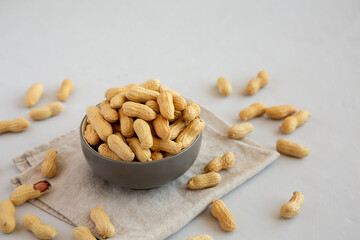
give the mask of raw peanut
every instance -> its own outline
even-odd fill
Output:
[[[122,132],[116,132],[113,134],[121,138],[121,139],[124,143],[128,143],[127,142],[125,138],[121,133]]]
[[[97,146],[100,142],[100,138],[99,136],[94,129],[91,124],[87,124],[87,125],[84,132],[84,137],[87,142],[88,143],[92,146]]]
[[[175,110],[179,111],[183,111],[186,108],[187,104],[186,100],[181,96],[179,95],[173,95],[173,102]]]
[[[118,112],[119,116],[120,124],[121,133],[126,137],[132,137],[134,134],[134,130],[133,126],[134,122],[133,118],[127,116],[124,112],[122,107]]]
[[[240,123],[242,124],[238,124],[229,128],[227,133],[229,138],[235,139],[239,139],[242,138],[252,132],[254,128],[252,124],[250,123]]]
[[[223,169],[227,169],[233,166],[235,162],[235,155],[231,152],[227,152],[220,158],[215,158],[208,163],[205,168],[204,167],[205,172],[218,172]]]
[[[123,103],[125,103],[127,100],[126,96],[126,92],[121,92],[123,93],[120,93],[116,95],[111,99],[110,103],[110,107],[114,109],[118,109],[122,107]]]
[[[146,121],[148,124],[150,128],[152,136],[156,136],[156,133],[152,124],[152,121]]]
[[[34,109],[29,112],[29,117],[33,119],[34,120],[41,120],[46,119],[53,116],[57,115],[62,112],[63,108],[63,104],[59,102],[53,102],[43,107]]]
[[[126,98],[131,101],[139,103],[144,103],[147,101],[151,100],[155,100],[158,98],[159,94],[157,91],[150,90],[142,87],[140,86],[134,86],[126,91]]]
[[[122,109],[125,114],[126,115],[130,117],[135,117],[140,118],[146,121],[150,121],[156,118],[156,112],[147,106],[143,104],[132,102],[125,102],[122,107]]]
[[[58,99],[62,101],[66,101],[68,98],[70,94],[73,90],[73,84],[71,80],[69,79],[65,79],[62,83],[62,84],[58,92]]]
[[[112,125],[104,119],[100,113],[100,109],[98,107],[94,106],[88,106],[86,110],[87,117],[92,126],[96,132],[99,136],[101,140],[106,141],[108,136],[112,134],[113,132]]]
[[[153,139],[151,131],[149,124],[145,121],[141,119],[136,119],[133,126],[134,130],[140,141],[143,148],[150,148],[153,144]]]
[[[251,119],[255,117],[261,116],[264,114],[267,107],[268,106],[262,103],[255,103],[244,109],[239,113],[239,117],[242,121],[246,121]]]
[[[159,113],[155,119],[154,119],[152,123],[155,131],[158,137],[159,137],[164,140],[170,139],[170,132],[169,121],[160,114]]]
[[[159,106],[157,102],[153,100],[149,100],[151,101],[148,101],[144,104],[147,106],[157,113],[157,114],[160,113]]]
[[[51,149],[46,152],[44,160],[41,166],[41,170],[44,176],[50,178],[54,177],[56,174],[56,170],[58,159],[58,151],[53,149]]]
[[[151,159],[154,160],[158,160],[164,158],[163,154],[161,152],[157,151],[153,152],[151,154]]]
[[[195,176],[190,179],[189,180],[187,184],[187,188],[196,190],[198,189],[202,189],[211,187],[215,186],[221,182],[221,175],[218,173],[214,172],[210,172],[208,173],[202,174]]]
[[[180,118],[170,125],[170,140],[172,140],[176,139],[181,132],[186,128],[187,124],[183,119],[181,116]]]
[[[285,204],[281,207],[281,211],[280,212],[282,217],[287,218],[292,218],[299,214],[301,207],[304,201],[304,197],[302,193],[296,191],[295,193],[294,191],[292,198]]]
[[[33,233],[37,238],[42,239],[51,239],[55,238],[57,234],[57,230],[53,227],[49,225],[46,225],[41,222],[40,218],[34,215],[28,214],[23,217],[22,222],[25,228]]]
[[[276,120],[284,118],[294,113],[298,110],[295,106],[291,105],[282,105],[278,106],[275,106],[267,108],[265,112],[267,116],[268,116],[273,119],[277,119]]]
[[[20,205],[22,204],[28,200],[37,198],[41,196],[49,190],[51,189],[51,185],[48,181],[44,180],[31,185],[22,185],[15,188],[10,197],[10,201],[15,205]]]
[[[232,87],[229,81],[223,76],[219,77],[221,78],[218,78],[217,82],[217,86],[219,91],[222,96],[227,96],[231,94],[232,92]]]
[[[114,123],[112,123],[113,133],[120,132],[121,132],[120,123],[118,122]]]
[[[8,132],[20,132],[25,130],[30,126],[30,122],[26,119],[22,118],[18,118],[10,121],[0,121],[0,134]]]
[[[157,102],[159,106],[160,112],[162,116],[169,120],[174,118],[175,117],[174,114],[175,109],[173,101],[173,96],[171,92],[169,91],[164,91],[160,93],[158,97]]]
[[[201,235],[190,238],[186,239],[188,240],[214,240],[212,237],[206,234]]]
[[[305,110],[301,110],[293,116],[292,116],[285,118],[282,124],[281,129],[284,133],[288,134],[292,132],[299,126],[300,126],[305,123],[310,116],[311,116],[310,112],[309,112]]]
[[[38,83],[35,83],[29,88],[25,96],[24,101],[24,105],[27,107],[31,107],[35,105],[39,100],[43,93],[43,88],[42,84]]]
[[[139,139],[135,137],[131,137],[133,138],[128,138],[127,141],[128,142],[130,147],[135,154],[137,159],[142,162],[151,161],[151,152],[149,148],[144,148],[142,147]]]
[[[172,90],[163,86],[160,86],[158,91],[161,93],[165,91],[167,91],[172,92],[170,93],[174,96],[175,95],[180,95],[180,93]]]
[[[184,119],[186,122],[190,122],[200,115],[200,109],[199,105],[198,105],[194,103],[187,103],[187,107],[183,110],[182,115]]]
[[[267,85],[269,81],[269,79],[267,71],[263,70],[258,73],[257,77],[249,81],[246,88],[244,89],[243,93],[247,95],[253,95],[261,88]]]
[[[219,200],[216,200],[211,203],[211,213],[218,221],[221,227],[224,231],[234,231],[237,229],[234,218],[230,211],[226,208],[226,206],[223,201]]]
[[[179,134],[176,140],[176,142],[180,144],[183,147],[181,148],[185,148],[191,145],[192,143],[200,133],[204,130],[205,126],[205,124],[201,119],[197,118],[196,118]]]
[[[114,134],[108,137],[107,141],[109,148],[119,156],[123,161],[127,161],[129,162],[133,160],[135,156],[135,155],[129,146],[118,136]]]
[[[0,229],[5,233],[9,233],[13,232],[16,226],[15,213],[15,208],[12,202],[8,200],[5,200],[0,202]]]
[[[96,239],[91,232],[86,226],[79,226],[73,229],[72,234],[75,240],[96,240]]]
[[[286,139],[279,139],[276,143],[276,145],[277,151],[283,154],[299,158],[303,158],[309,155],[310,151],[310,149],[299,144],[288,140]]]
[[[158,91],[161,83],[159,80],[155,79],[151,79],[144,82],[145,83],[140,84],[141,87],[155,91]]]
[[[90,217],[95,224],[96,226],[96,231],[104,238],[108,238],[114,235],[115,231],[115,229],[108,216],[103,210],[101,206],[96,206],[98,207],[93,208],[90,213]]]
[[[164,152],[162,153],[164,158],[167,157],[175,155],[173,154],[168,152]]]
[[[182,115],[181,111],[179,111],[175,110],[174,113],[174,118],[173,119],[169,119],[170,124],[171,123],[174,122],[182,116]]]
[[[99,154],[105,157],[115,160],[121,160],[121,158],[115,153],[110,149],[107,143],[102,143],[98,148],[98,150]]]
[[[105,98],[110,101],[110,100],[118,94],[124,92],[125,92],[132,87],[137,86],[139,85],[135,83],[134,84],[130,84],[126,86],[122,87],[116,87],[108,89],[105,93]]]
[[[110,103],[108,100],[104,100],[106,101],[101,102],[100,107],[100,113],[107,122],[113,123],[117,121],[119,116],[118,117],[118,113],[115,109],[111,108]]]
[[[173,141],[169,140],[164,140],[154,137],[153,138],[153,145],[150,149],[153,151],[164,151],[172,154],[176,154],[180,152],[181,150],[181,145]]]

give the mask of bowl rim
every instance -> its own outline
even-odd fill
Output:
[[[179,156],[180,155],[185,152],[192,146],[197,142],[202,135],[202,131],[189,146],[183,149],[178,153],[158,160],[142,162],[141,161],[137,162],[132,162],[134,161],[129,162],[120,160],[116,160],[106,157],[102,155],[91,146],[88,143],[85,139],[83,133],[84,123],[88,124],[86,120],[87,119],[87,115],[85,115],[82,120],[80,126],[80,137],[81,141],[85,144],[87,148],[98,156],[107,161],[116,163],[120,164],[131,165],[141,165],[158,164],[162,162],[167,161]]]

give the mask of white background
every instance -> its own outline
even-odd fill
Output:
[[[155,78],[160,79],[164,85],[178,91],[210,109],[231,124],[239,123],[238,114],[241,109],[255,102],[263,102],[269,105],[292,104],[313,114],[308,122],[290,135],[284,135],[278,129],[281,122],[263,117],[251,120],[256,129],[248,137],[268,148],[275,149],[276,140],[284,137],[310,147],[312,152],[305,160],[282,156],[258,175],[222,198],[235,217],[238,230],[231,233],[222,231],[208,209],[169,239],[179,240],[206,233],[218,239],[358,239],[360,232],[359,128],[360,52],[360,4],[359,0],[335,1],[277,1],[79,1],[3,1],[0,6],[0,120],[27,117],[29,110],[23,104],[23,98],[28,87],[35,82],[41,82],[46,90],[37,107],[56,100],[56,94],[63,78],[72,78],[75,87],[61,115],[39,122],[31,121],[31,126],[27,131],[17,134],[4,134],[0,136],[0,200],[7,199],[13,189],[8,179],[19,174],[11,159],[30,149],[78,126],[87,106],[99,103],[106,89]],[[37,215],[47,224],[55,226],[59,232],[57,239],[70,239],[73,228],[27,203],[16,208],[17,229],[9,236],[0,232],[0,239],[36,239],[20,225],[22,216],[31,213]],[[301,213],[295,219],[285,220],[278,215],[281,205],[288,201],[295,190],[303,192],[305,200]],[[269,72],[270,83],[253,97],[240,94],[248,81],[264,68]],[[216,90],[216,79],[222,75],[226,76],[233,85],[233,94],[225,98],[221,97]]]

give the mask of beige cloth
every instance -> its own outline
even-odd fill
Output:
[[[26,152],[13,160],[17,167],[22,173],[11,180],[15,187],[24,184],[32,184],[44,178],[40,170],[40,165],[47,149],[57,149],[59,153],[58,171],[56,177],[49,180],[54,188],[40,198],[29,201],[34,205],[55,216],[61,220],[75,226],[80,225],[85,225],[99,238],[94,225],[89,216],[89,212],[93,207],[101,205],[109,216],[116,229],[116,234],[110,239],[120,239],[155,240],[164,239],[176,232],[207,208],[212,201],[221,197],[238,186],[251,177],[258,173],[277,158],[279,154],[275,151],[265,149],[246,138],[241,140],[234,140],[227,138],[226,133],[228,125],[214,114],[202,107],[201,117],[206,123],[200,152],[194,164],[185,174],[174,181],[158,188],[149,190],[135,190],[125,189],[109,183],[95,176],[87,164],[81,150],[78,127],[66,134]],[[192,177],[203,172],[204,167],[212,158],[219,157],[229,151],[235,152],[236,160],[235,165],[229,169],[221,171],[222,182],[215,187],[201,190],[190,190],[186,188],[187,181]]]

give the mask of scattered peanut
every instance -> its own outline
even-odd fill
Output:
[[[53,227],[49,225],[46,225],[41,222],[40,218],[34,215],[28,214],[23,217],[22,222],[25,228],[33,233],[37,238],[42,239],[51,239],[55,238],[57,234],[57,230]]]
[[[31,107],[35,105],[39,100],[43,93],[43,88],[42,84],[38,83],[35,83],[29,88],[25,96],[24,101],[24,105],[27,107]]]
[[[227,152],[220,158],[215,158],[208,163],[205,168],[204,167],[205,172],[218,172],[223,169],[227,169],[233,166],[235,162],[235,155],[231,152]]]
[[[191,103],[187,103],[187,107],[183,110],[182,114],[183,118],[186,122],[190,122],[200,115],[200,109],[199,105],[189,102]]]
[[[70,94],[73,90],[73,84],[71,80],[69,79],[65,79],[62,83],[62,84],[58,92],[58,99],[62,101],[66,101],[68,98]]]
[[[57,150],[51,149],[46,152],[44,160],[41,166],[41,170],[44,176],[50,178],[54,177],[56,173],[57,164],[58,160],[58,154]]]
[[[282,217],[287,218],[292,218],[299,214],[301,207],[304,201],[304,197],[302,193],[296,191],[295,193],[294,191],[292,198],[285,204],[281,207],[281,211],[280,212]]]
[[[144,82],[145,83],[140,84],[141,87],[155,91],[158,91],[161,83],[159,80],[155,79],[151,79]]]
[[[147,89],[140,86],[135,86],[133,87],[132,87],[126,91],[126,98],[131,101],[139,103],[144,103],[147,101],[151,100],[155,100],[158,98],[159,94],[159,92]]]
[[[30,126],[30,122],[26,119],[22,118],[18,118],[10,121],[0,121],[0,134],[8,132],[20,132],[25,130]]]
[[[257,77],[249,81],[249,82],[247,85],[247,86],[243,92],[244,94],[249,95],[253,95],[261,88],[267,85],[269,81],[268,73],[264,70],[258,73]]]
[[[115,229],[108,216],[103,210],[101,206],[96,206],[98,207],[93,208],[90,213],[90,217],[95,224],[96,226],[96,231],[104,238],[108,238],[114,235],[115,231]]]
[[[134,122],[133,118],[132,118],[128,116],[124,113],[122,107],[118,112],[119,116],[120,124],[121,133],[126,137],[132,137],[134,134],[134,129],[133,124],[134,126]]]
[[[153,138],[153,145],[150,149],[153,151],[162,151],[167,152],[172,154],[176,154],[180,152],[181,150],[181,144],[179,144],[173,141],[169,140],[164,140],[154,137]]]
[[[86,110],[87,117],[92,126],[96,132],[103,141],[106,141],[108,136],[112,134],[113,132],[112,125],[103,118],[100,113],[100,109],[98,107],[94,106],[88,106]]]
[[[126,96],[126,92],[121,92],[123,93],[120,93],[116,95],[111,99],[110,103],[110,107],[114,109],[118,109],[122,107],[123,103],[125,103],[127,100]]]
[[[162,153],[158,151],[155,151],[151,153],[151,159],[154,160],[158,160],[164,158],[163,154]]]
[[[180,144],[183,147],[181,148],[185,148],[191,145],[191,144],[196,138],[204,129],[205,128],[205,124],[201,119],[197,118],[196,118],[179,134],[176,140],[176,142]]]
[[[247,122],[245,123],[238,124],[229,128],[227,133],[229,138],[235,139],[239,139],[242,138],[252,132],[254,128],[252,124]]]
[[[13,204],[17,206],[22,204],[28,200],[37,198],[41,196],[51,189],[51,185],[48,181],[44,180],[31,185],[22,185],[15,188],[10,197],[10,200]]]
[[[284,118],[296,112],[297,110],[297,108],[295,106],[291,105],[282,105],[278,106],[275,106],[267,108],[265,112],[267,116],[273,119],[277,119],[276,120]]]
[[[218,221],[221,227],[224,231],[234,231],[237,229],[234,218],[230,211],[226,208],[226,206],[223,201],[219,200],[216,200],[211,203],[211,213]]]
[[[102,102],[99,107],[100,109],[100,113],[103,117],[104,119],[110,123],[113,123],[117,121],[119,116],[118,117],[118,113],[115,109],[111,108],[110,103],[108,100],[106,100]]]
[[[158,103],[161,115],[165,118],[169,120],[172,119],[174,119],[174,113],[175,109],[173,101],[173,96],[171,92],[169,91],[164,91],[160,93],[157,99],[157,103]]]
[[[86,226],[79,226],[73,229],[72,234],[75,240],[96,240],[96,239],[91,232]]]
[[[34,109],[29,112],[29,117],[33,119],[34,120],[41,120],[46,119],[53,116],[57,115],[62,112],[63,108],[63,104],[59,102],[53,102],[43,107]]]
[[[143,148],[138,138],[134,137],[130,138],[127,138],[127,141],[130,147],[135,154],[136,158],[141,162],[144,162],[151,161],[151,152],[149,148]]]
[[[137,119],[134,121],[133,128],[141,143],[141,146],[144,148],[150,148],[153,144],[153,139],[151,131],[149,124],[145,121],[141,119]]]
[[[255,117],[261,116],[264,114],[267,107],[268,106],[262,103],[255,103],[242,110],[239,114],[239,118],[244,121],[250,120],[251,119]]]
[[[214,240],[212,237],[206,234],[201,235],[190,238],[186,239],[188,240]]]
[[[98,150],[99,154],[105,157],[115,160],[122,160],[119,156],[110,149],[107,143],[101,143],[103,144],[99,145]]]
[[[165,140],[170,139],[170,130],[169,121],[160,114],[158,114],[156,118],[153,121],[153,126],[156,133],[161,139]]]
[[[208,173],[202,174],[195,176],[190,179],[189,180],[187,184],[187,188],[196,190],[198,189],[202,189],[211,187],[215,186],[221,182],[221,175],[218,173],[214,172],[210,172]]]
[[[286,139],[279,139],[276,143],[276,147],[277,151],[283,154],[299,158],[303,158],[309,155],[310,153],[310,149],[299,144]]]
[[[108,137],[107,142],[109,146],[110,149],[114,152],[124,161],[131,161],[134,159],[135,155],[131,149],[127,144],[127,143],[123,141],[124,140],[120,137],[114,134]]]
[[[8,200],[5,200],[0,202],[0,229],[5,233],[9,233],[13,232],[16,226],[15,213],[15,208],[12,202]]]
[[[101,140],[99,136],[94,129],[91,124],[87,124],[87,125],[84,131],[84,134],[83,134],[86,141],[92,146],[96,146],[100,143],[100,139]]]
[[[230,95],[232,91],[232,87],[229,81],[223,76],[219,78],[218,78],[217,82],[217,86],[219,91],[222,96],[226,96]]]
[[[154,111],[150,108],[143,104],[132,102],[125,102],[122,107],[124,114],[130,117],[135,117],[140,118],[146,121],[150,121],[156,118],[156,112]]]
[[[301,110],[293,116],[288,116],[290,117],[285,118],[282,124],[281,129],[284,133],[288,134],[292,132],[299,126],[300,126],[305,123],[310,116],[311,116],[310,112],[309,112],[305,110]]]

